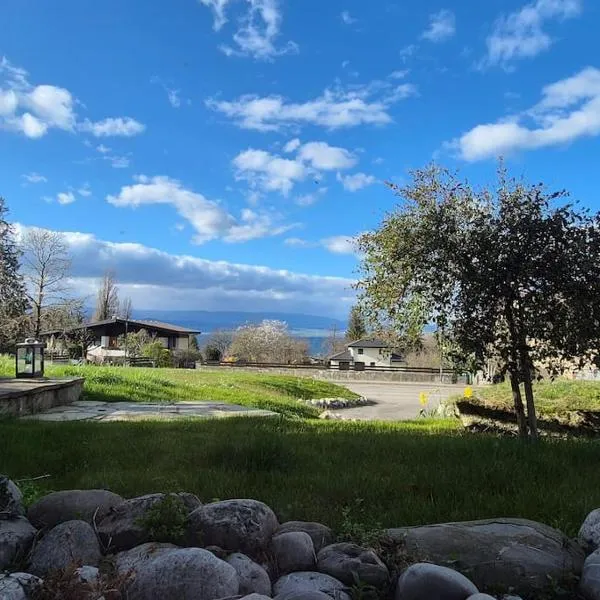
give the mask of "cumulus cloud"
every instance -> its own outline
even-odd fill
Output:
[[[90,185],[90,184],[86,182],[80,187],[77,191],[78,194],[83,197],[87,197],[91,196],[92,192]]]
[[[541,101],[528,111],[494,123],[478,125],[448,145],[457,150],[460,157],[468,161],[476,161],[520,150],[529,150],[569,143],[583,137],[596,136],[600,134],[600,70],[589,66],[573,76],[547,86],[543,89]]]
[[[236,219],[217,202],[208,199],[201,194],[186,188],[177,180],[164,176],[149,177],[144,175],[137,175],[133,185],[123,186],[118,195],[108,195],[106,199],[112,206],[136,208],[144,205],[161,204],[172,205],[180,216],[189,222],[196,232],[193,242],[201,244],[214,239],[222,239],[227,242],[235,243],[268,236],[278,235],[290,229],[293,225],[277,225],[270,214],[244,210],[240,219]]]
[[[71,191],[67,192],[64,192],[58,193],[56,199],[59,204],[63,205],[67,205],[73,203],[76,199],[74,195]]]
[[[348,10],[344,10],[341,14],[340,17],[343,23],[347,25],[351,25],[357,22],[359,20],[353,17],[352,17]]]
[[[365,124],[384,125],[393,121],[388,111],[392,105],[403,99],[417,95],[417,87],[411,83],[398,84],[388,80],[376,80],[366,84],[326,89],[320,97],[301,103],[295,103],[276,95],[261,97],[257,95],[244,95],[233,101],[227,101],[211,98],[206,101],[208,107],[226,116],[241,128],[262,131],[277,131],[287,127],[305,125],[316,125],[331,129],[346,128]]]
[[[324,142],[309,142],[303,145],[297,140],[293,140],[284,147],[284,151],[290,147],[295,149],[296,155],[294,159],[281,157],[263,150],[249,149],[241,153],[233,159],[236,179],[247,181],[252,189],[258,189],[268,192],[280,192],[286,197],[296,184],[303,181],[310,175],[318,177],[321,171],[343,170],[353,167],[357,162],[356,157],[350,152],[343,148],[331,146]]]
[[[446,41],[455,35],[456,31],[456,19],[454,14],[452,11],[444,9],[430,15],[430,22],[429,27],[425,30],[421,36],[422,38],[435,43],[440,43]]]
[[[248,56],[258,60],[272,61],[274,57],[285,54],[298,52],[298,45],[291,41],[281,46],[277,45],[283,19],[278,0],[246,0],[245,5],[246,10],[238,20],[238,28],[233,37],[233,44],[222,44],[219,49],[228,56]],[[228,0],[198,0],[201,4],[211,9],[214,16],[214,30],[219,32],[227,22],[226,10],[231,1]]]
[[[368,186],[373,184],[378,180],[373,176],[360,172],[355,174],[345,176],[338,173],[337,178],[346,190],[351,192],[355,192]]]
[[[354,298],[351,279],[336,277],[318,276],[273,269],[265,266],[206,260],[197,256],[171,254],[136,243],[117,243],[100,240],[91,234],[76,232],[64,232],[73,259],[72,270],[75,285],[82,295],[93,295],[97,287],[97,280],[108,270],[115,271],[123,296],[131,296],[137,309],[192,309],[200,307],[206,310],[262,310],[333,315],[345,315]],[[22,234],[27,229],[18,225],[18,233]]]
[[[487,55],[480,66],[501,65],[507,66],[514,60],[533,57],[548,49],[554,41],[544,28],[547,22],[554,20],[562,21],[578,16],[582,10],[582,0],[537,0],[526,5],[519,10],[501,17],[497,20],[491,33],[486,40],[487,48]]]
[[[26,180],[27,183],[34,183],[32,184],[41,183],[45,183],[48,181],[46,177],[36,172],[29,172],[31,173],[21,175],[23,176],[21,177]]]
[[[100,132],[100,135],[135,135],[144,131],[144,126],[131,118],[115,118],[93,123],[86,119],[80,123],[74,108],[76,101],[70,91],[61,87],[47,84],[34,86],[29,82],[27,71],[14,65],[5,57],[0,57],[0,128],[22,134],[31,139],[41,138],[53,128],[69,132],[81,131]]]
[[[295,138],[286,143],[283,149],[285,153],[291,153],[295,151],[300,147],[301,143],[301,141],[297,138]]]
[[[283,244],[295,248],[323,248],[334,254],[345,255],[357,255],[357,236],[348,236],[341,235],[324,238],[317,241],[310,241],[302,238],[294,237],[286,238]]]

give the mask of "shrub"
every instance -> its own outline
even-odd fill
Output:
[[[163,346],[161,342],[156,341],[145,345],[142,349],[142,356],[149,358],[155,361],[157,367],[167,367],[172,366],[172,355],[170,351]]]

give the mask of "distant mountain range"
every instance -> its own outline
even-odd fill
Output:
[[[260,312],[228,311],[215,311],[189,310],[183,311],[161,310],[133,310],[133,317],[144,320],[155,320],[167,322],[209,333],[218,329],[227,330],[233,330],[242,325],[259,323],[264,320],[278,320],[286,322],[290,330],[297,335],[306,335],[311,336],[321,331],[323,336],[334,327],[339,331],[345,329],[346,322],[335,318],[294,313]]]

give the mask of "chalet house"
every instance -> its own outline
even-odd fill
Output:
[[[144,330],[156,341],[160,342],[166,348],[172,350],[189,350],[190,336],[200,334],[201,332],[176,325],[155,321],[151,321],[114,317],[106,320],[87,323],[67,330],[59,330],[43,332],[41,336],[50,351],[59,349],[64,346],[64,339],[74,338],[81,330],[86,330],[89,335],[87,358],[91,360],[100,360],[125,357],[125,350],[119,347],[119,337]]]
[[[360,370],[366,367],[390,367],[401,366],[405,364],[403,357],[393,352],[389,345],[383,341],[378,339],[362,339],[348,344],[345,351],[329,357],[330,367],[342,370],[347,370],[351,369]]]

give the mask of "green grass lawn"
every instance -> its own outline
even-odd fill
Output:
[[[575,410],[589,410],[600,411],[600,382],[559,379],[552,382],[548,380],[534,384],[534,391],[536,406],[540,415],[553,415]],[[502,384],[478,388],[474,393],[477,399],[487,406],[495,408],[513,409],[510,383],[502,383]]]
[[[217,371],[110,367],[82,366],[57,366],[47,365],[46,375],[50,377],[85,377],[83,400],[110,401],[160,402],[177,401],[219,401],[272,410],[288,416],[297,416],[306,418],[317,417],[320,410],[299,402],[298,399],[314,399],[328,397],[354,398],[359,397],[346,388],[330,383],[306,378],[231,371],[225,369]],[[6,356],[0,358],[0,376],[14,376],[14,361]]]
[[[0,472],[16,479],[50,474],[38,483],[46,490],[105,487],[128,497],[158,491],[190,491],[206,502],[216,498],[249,497],[261,499],[273,507],[281,520],[296,519],[318,520],[340,529],[350,521],[370,529],[374,528],[492,517],[525,517],[545,522],[574,535],[589,510],[600,506],[600,444],[587,440],[542,441],[534,445],[509,439],[463,434],[452,421],[420,421],[392,424],[239,418],[209,421],[114,423],[48,423],[0,421]]]

